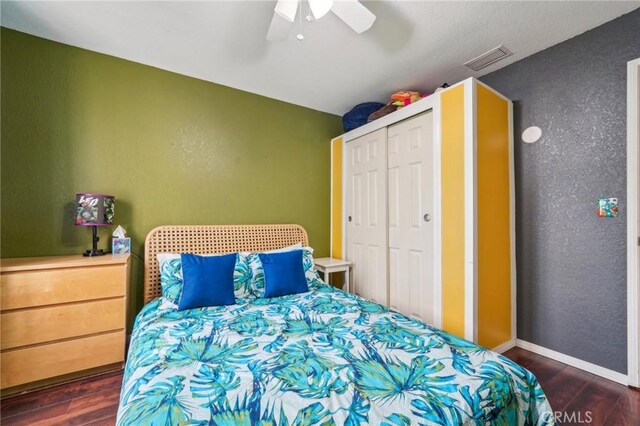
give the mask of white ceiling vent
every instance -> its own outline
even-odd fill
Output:
[[[513,54],[510,50],[500,44],[499,46],[492,49],[469,61],[463,64],[467,67],[474,71],[478,71],[488,66]]]

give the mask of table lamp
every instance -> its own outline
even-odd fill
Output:
[[[106,254],[103,250],[97,248],[99,238],[97,234],[97,226],[108,226],[113,225],[115,201],[113,195],[82,193],[76,195],[76,204],[75,225],[80,226],[92,226],[93,234],[93,244],[92,249],[85,252],[82,256],[98,256]]]

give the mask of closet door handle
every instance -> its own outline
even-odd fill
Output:
[[[352,222],[352,216],[348,216],[348,221],[351,222]]]
[[[428,213],[424,215],[423,218],[425,222],[429,222],[431,221],[431,217]]]

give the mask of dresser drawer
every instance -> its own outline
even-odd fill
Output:
[[[1,343],[1,349],[6,349],[80,336],[125,328],[125,303],[124,298],[69,304],[7,312],[0,315],[2,336]]]
[[[1,309],[5,310],[103,298],[125,296],[126,267],[122,265],[109,265],[78,268],[69,268],[50,270],[39,270],[3,273],[1,279]]]
[[[92,368],[124,361],[124,330],[121,331],[83,338],[19,349],[4,351],[1,356],[1,388],[6,388]]]

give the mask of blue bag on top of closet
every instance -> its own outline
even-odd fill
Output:
[[[359,104],[354,107],[342,117],[344,131],[347,132],[363,125],[367,123],[369,115],[377,111],[386,105],[376,102],[368,102]]]

